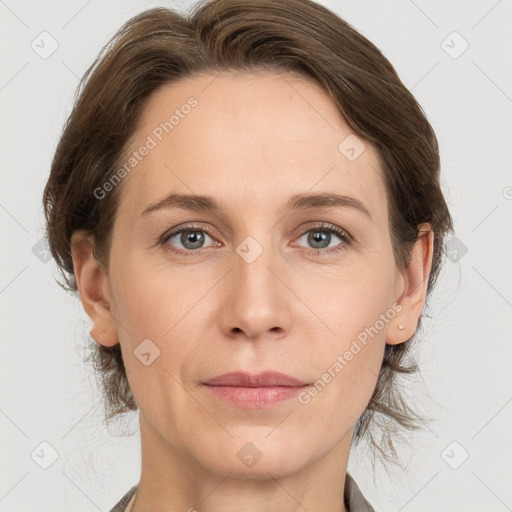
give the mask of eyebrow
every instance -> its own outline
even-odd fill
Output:
[[[297,194],[291,197],[283,209],[286,213],[292,210],[302,210],[321,207],[346,207],[354,209],[362,213],[373,221],[371,214],[364,204],[359,200],[349,196],[332,193],[305,193],[303,194]],[[194,211],[210,211],[217,212],[222,210],[222,207],[214,197],[201,195],[171,193],[162,199],[148,206],[140,215],[142,218],[152,212],[163,209],[179,208]]]

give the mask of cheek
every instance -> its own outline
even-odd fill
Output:
[[[309,303],[314,305],[314,313],[324,322],[320,325],[325,336],[315,337],[315,350],[319,380],[311,397],[305,396],[305,401],[317,399],[328,402],[330,407],[336,408],[342,403],[352,403],[351,412],[356,413],[355,419],[362,413],[374,390],[381,365],[386,341],[386,331],[390,322],[398,313],[393,304],[393,286],[394,272],[392,260],[379,260],[373,261],[366,260],[341,273],[316,276],[316,287],[309,287],[308,298]]]
[[[204,304],[199,304],[201,297],[207,293],[206,281],[202,280],[191,282],[189,273],[184,270],[172,272],[161,264],[151,266],[150,260],[144,264],[131,264],[129,259],[115,269],[115,277],[113,291],[115,297],[118,332],[122,347],[124,361],[131,387],[136,399],[147,390],[153,390],[143,403],[154,401],[154,391],[164,384],[157,379],[172,380],[168,374],[180,377],[181,372],[187,369],[194,353],[198,351],[197,345],[201,338],[197,336],[198,330],[205,330],[200,324],[204,317],[201,308]],[[167,382],[165,388],[172,388],[172,382]],[[169,372],[163,375],[165,369]]]
[[[386,313],[394,315],[394,311],[388,311],[392,307],[395,273],[392,259],[379,255],[364,257],[357,255],[338,266],[331,266],[320,272],[311,272],[300,285],[300,292],[305,298],[306,304],[311,304],[311,308],[324,322],[329,337],[342,344],[370,328]],[[379,331],[385,331],[380,321],[377,326]]]
[[[314,365],[316,372],[316,380],[299,398],[300,403],[304,405],[309,417],[322,417],[322,421],[318,428],[321,436],[325,435],[327,439],[331,432],[341,432],[353,425],[364,411],[374,391],[382,363],[386,337],[386,321],[381,318],[391,318],[391,314],[385,315],[386,309],[382,307],[385,302],[376,300],[371,303],[363,300],[353,300],[336,316],[331,316],[332,322],[330,326],[336,333],[330,337],[316,340],[314,351],[310,346],[304,349],[310,353],[314,353]]]
[[[139,407],[151,417],[157,418],[165,412],[170,417],[177,416],[180,410],[185,410],[187,405],[182,389],[177,382],[182,380],[182,371],[186,373],[197,347],[194,335],[197,324],[192,320],[193,306],[197,301],[196,294],[185,294],[179,283],[187,281],[174,275],[172,281],[164,277],[163,271],[158,275],[146,267],[135,271],[127,266],[124,279],[118,280],[116,304],[119,308],[118,315],[118,330],[123,352],[123,358],[131,390]]]
[[[171,272],[161,264],[155,265],[149,257],[135,261],[127,259],[115,268],[113,273],[115,284],[113,288],[116,304],[116,319],[125,329],[121,329],[120,335],[130,339],[132,343],[137,343],[137,340],[147,338],[164,341],[165,335],[170,332],[179,321],[187,315],[193,305],[193,299],[198,296],[198,292],[190,293],[195,287],[188,283],[186,272],[182,271]]]

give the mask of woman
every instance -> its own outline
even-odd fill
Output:
[[[351,445],[367,438],[390,462],[391,432],[379,432],[384,444],[375,442],[380,416],[405,428],[417,428],[420,418],[401,398],[397,376],[417,369],[405,360],[421,321],[422,310],[441,267],[445,236],[454,229],[439,183],[439,154],[435,135],[421,108],[378,48],[329,10],[308,0],[215,0],[197,5],[188,18],[163,7],[142,12],[123,26],[84,76],[76,102],[58,146],[44,195],[49,243],[69,289],[78,292],[91,322],[91,335],[96,346],[96,367],[103,381],[107,418],[138,408],[142,451],[141,478],[112,511],[202,510],[374,511],[346,469]]]

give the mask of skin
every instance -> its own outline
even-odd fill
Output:
[[[148,100],[130,148],[139,149],[158,124],[193,96],[199,103],[124,179],[118,212],[115,219],[108,271],[92,257],[93,239],[77,231],[72,240],[74,267],[82,303],[92,322],[91,336],[105,347],[120,343],[131,389],[138,404],[142,450],[142,473],[133,512],[169,510],[232,511],[345,511],[343,491],[354,424],[366,408],[375,387],[386,344],[404,343],[413,336],[424,305],[433,252],[433,234],[428,223],[420,227],[425,233],[415,245],[409,267],[400,273],[394,261],[388,224],[386,192],[375,149],[365,141],[365,151],[352,162],[337,147],[352,132],[328,96],[314,83],[286,73],[228,73],[199,75],[165,86]],[[255,373],[269,368],[314,384],[360,334],[397,303],[402,308],[307,405],[293,398],[268,409],[240,409],[213,396],[201,383],[224,372],[243,370]],[[335,191],[360,200],[372,217],[350,207],[317,207],[284,213],[284,205],[294,194]],[[171,192],[211,195],[220,201],[223,209],[217,212],[162,209],[141,217],[141,212]],[[204,238],[203,247],[184,246],[178,235],[159,246],[160,235],[186,223],[200,224]],[[317,227],[320,221],[346,230],[356,241],[346,243],[334,233],[323,245],[315,245],[308,234],[329,234]],[[133,353],[147,337],[160,349],[160,355],[147,367]],[[250,235],[264,251],[250,264],[235,249]],[[244,465],[236,453],[250,441],[263,455],[251,468]],[[344,247],[340,252],[326,252],[335,245]],[[169,252],[169,245],[183,254]],[[319,255],[308,252],[320,247]]]

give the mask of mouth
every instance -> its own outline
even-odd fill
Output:
[[[203,383],[204,388],[216,397],[238,407],[253,409],[273,407],[295,396],[309,386],[308,382],[277,372],[268,371],[257,374],[252,374],[244,372],[232,372],[221,375],[208,380]]]

